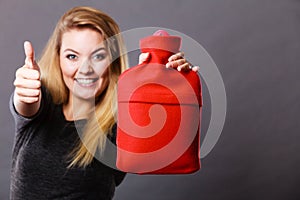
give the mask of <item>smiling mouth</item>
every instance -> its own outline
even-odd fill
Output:
[[[98,82],[99,78],[75,78],[75,81],[79,84],[83,86],[88,86],[93,85],[97,80]]]

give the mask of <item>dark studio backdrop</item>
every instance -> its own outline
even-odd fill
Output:
[[[300,82],[299,78],[300,70],[300,0],[294,0],[169,0],[88,0],[84,1],[34,0],[0,0],[0,121],[1,128],[0,141],[0,199],[8,199],[10,178],[11,151],[13,143],[14,124],[8,108],[9,97],[13,90],[14,71],[24,63],[23,40],[31,40],[38,56],[40,54],[60,16],[71,7],[79,5],[89,5],[103,10],[115,19],[123,31],[135,28],[152,26],[169,28],[186,34],[202,45],[214,60],[223,78],[227,95],[227,116],[222,134],[214,148],[202,161],[202,168],[199,172],[189,175],[157,176],[128,175],[123,183],[116,191],[115,199],[153,199],[162,200],[203,199],[207,200],[226,199],[300,199],[300,130]],[[205,134],[210,116],[210,99],[204,82],[203,134]]]

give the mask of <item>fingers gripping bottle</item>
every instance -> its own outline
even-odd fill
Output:
[[[129,69],[120,76],[118,83],[118,117],[117,140],[117,157],[116,166],[121,170],[127,172],[141,174],[183,174],[192,173],[200,169],[200,129],[202,102],[201,82],[196,72],[189,70],[180,72],[174,69],[169,69],[165,67],[169,57],[173,54],[178,52],[181,44],[181,38],[176,36],[171,36],[165,31],[159,30],[152,35],[141,39],[140,44],[141,51],[150,53],[150,60]]]

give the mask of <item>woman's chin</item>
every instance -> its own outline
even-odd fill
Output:
[[[95,93],[96,95],[95,89],[81,89],[79,90],[79,89],[77,90],[72,92],[73,99],[75,97],[76,99],[87,100],[94,100],[95,98]]]

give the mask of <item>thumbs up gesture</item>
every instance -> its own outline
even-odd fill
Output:
[[[29,113],[26,114],[27,110],[26,112],[23,107],[27,104],[29,104],[27,106],[40,102],[41,86],[40,75],[40,71],[34,57],[34,50],[30,42],[26,41],[25,43],[24,41],[24,50],[26,58],[25,59],[25,64],[20,68],[16,71],[16,77],[14,83],[15,89],[14,98],[14,102],[15,106],[17,109],[17,111],[23,113],[25,116],[33,113]],[[39,108],[39,103],[38,106],[34,106],[35,108],[33,110],[37,111],[36,108]],[[30,109],[31,111],[29,112],[32,112],[32,109]],[[25,111],[25,113],[23,112],[21,111]]]

